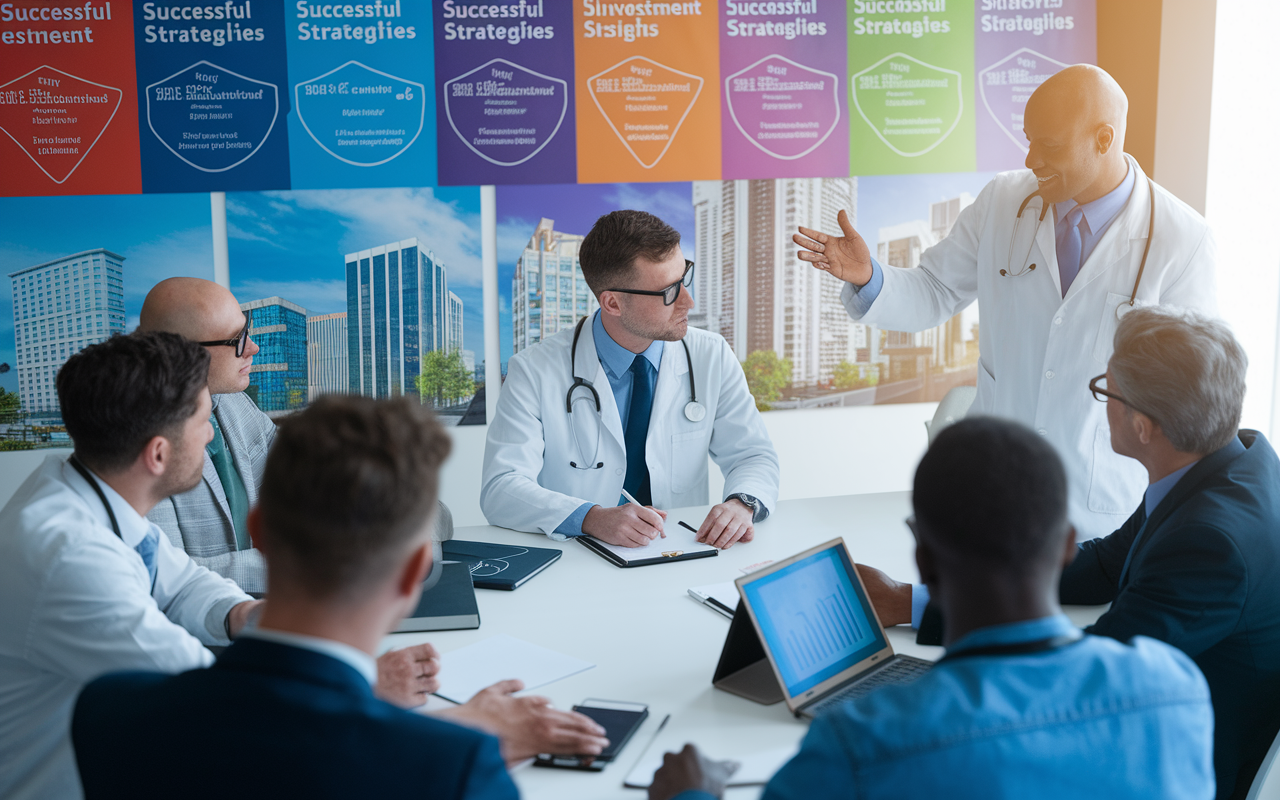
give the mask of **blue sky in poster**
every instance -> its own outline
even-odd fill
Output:
[[[0,361],[16,368],[13,326],[12,283],[7,273],[86,250],[104,247],[126,257],[123,265],[127,331],[135,329],[141,304],[150,288],[161,279],[180,275],[212,278],[212,238],[209,194],[194,194],[0,198],[0,273],[5,276],[0,294]],[[12,392],[17,390],[16,371],[0,374],[0,386]]]
[[[446,265],[449,288],[464,302],[464,349],[475,351],[478,367],[484,356],[479,189],[457,188],[330,190],[228,194],[228,227],[232,291],[243,302],[277,295],[302,306],[315,315],[346,311],[345,254],[417,236]]]
[[[613,210],[626,208],[647,210],[663,219],[681,233],[686,254],[692,254],[695,234],[691,183],[558,185],[498,186],[496,192],[497,218],[498,286],[499,291],[501,359],[504,365],[511,354],[511,286],[516,262],[542,216],[554,219],[556,231],[586,235],[598,217]]]

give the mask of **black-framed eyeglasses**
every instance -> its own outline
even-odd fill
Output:
[[[236,358],[242,358],[247,345],[252,316],[250,312],[244,312],[245,319],[245,323],[239,334],[234,338],[224,340],[204,341],[198,342],[199,345],[206,346],[231,346],[235,348],[235,354]]]
[[[1106,375],[1105,373],[1092,378],[1089,383],[1089,388],[1095,400],[1101,402],[1105,402],[1109,399],[1114,399],[1128,406],[1133,410],[1144,414],[1154,420],[1156,418],[1148,412],[1135,406],[1122,396],[1109,390],[1104,386],[1100,386],[1099,383],[1106,380]]]
[[[682,278],[661,290],[612,289],[607,290],[622,293],[651,296],[662,296],[664,305],[671,306],[679,296],[681,286],[691,287],[694,273],[694,263],[686,258],[685,263],[686,267]]]

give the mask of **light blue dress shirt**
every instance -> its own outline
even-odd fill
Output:
[[[596,351],[610,384],[619,413],[623,430],[626,430],[629,413],[633,376],[630,369],[637,354],[616,343],[607,332],[601,319],[601,312],[597,311],[591,322]],[[555,529],[554,533],[564,537],[582,536],[582,523],[587,513],[596,504],[584,502]],[[655,340],[642,354],[654,367],[654,381],[655,387],[665,344],[662,340]]]
[[[1144,508],[1146,516],[1150,517],[1151,513],[1168,494],[1177,483],[1198,461],[1192,463],[1149,485],[1144,495]],[[911,626],[918,629],[931,596],[927,586],[920,584],[912,585],[911,606]],[[1134,540],[1134,547],[1141,539],[1141,530]]]
[[[1124,644],[1106,637],[1085,636],[1080,641],[1054,650],[1021,655],[977,656],[944,662],[911,684],[887,686],[831,710],[813,722],[798,754],[771,779],[761,800],[896,799],[1034,798],[1038,800],[1136,798],[1209,799],[1215,792],[1212,752],[1213,715],[1207,684],[1192,660],[1175,648],[1142,636]],[[986,646],[1043,640],[1077,630],[1062,614],[1028,621],[988,627],[972,632],[950,647],[949,654]],[[685,792],[678,800],[707,800],[703,792]]]
[[[1082,241],[1080,264],[1084,264],[1102,237],[1126,204],[1134,188],[1136,177],[1134,170],[1129,167],[1125,178],[1118,187],[1107,194],[1083,206],[1083,220],[1080,226]],[[883,288],[883,268],[873,255],[872,259],[872,278],[862,287],[854,286],[852,301],[859,318],[867,313]],[[1074,200],[1068,200],[1054,205],[1055,219],[1061,220],[1078,205]],[[1058,252],[1059,263],[1062,257]]]

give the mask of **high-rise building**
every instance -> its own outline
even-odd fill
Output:
[[[433,351],[448,351],[462,348],[463,302],[448,290],[446,266],[415,237],[346,255],[348,364],[348,385],[351,392],[381,398],[414,393],[414,379],[421,374],[421,355]]]
[[[11,273],[16,361],[22,409],[31,414],[55,417],[60,413],[54,382],[57,372],[70,356],[89,345],[102,341],[125,328],[122,263],[125,257],[105,249],[97,248],[39,264]]]
[[[581,272],[579,249],[584,236],[555,231],[553,219],[542,218],[518,259],[512,283],[512,316],[513,354],[574,325],[578,319],[594,312],[598,305]]]
[[[707,182],[693,183],[697,259],[700,268],[695,278],[695,304],[690,323],[722,334],[740,360],[755,351],[770,350],[791,361],[793,386],[814,386],[830,380],[838,363],[847,358],[849,330],[846,313],[840,301],[841,282],[798,259],[789,235],[799,226],[828,230],[837,230],[836,216],[842,208],[856,221],[856,178],[824,178]]]
[[[250,336],[260,349],[251,368],[249,393],[263,412],[270,414],[285,413],[305,407],[309,399],[308,374],[308,313],[305,308],[279,297],[271,297],[240,304],[242,309],[251,314]]]
[[[350,380],[348,361],[347,316],[346,311],[328,314],[307,316],[308,402],[312,401],[322,394],[349,392]]]
[[[961,314],[957,314],[938,327],[920,332],[886,332],[882,354],[888,360],[889,381],[907,380],[922,376],[925,370],[932,366],[950,369],[959,366],[965,358],[966,350]],[[882,265],[900,268],[913,268],[919,265],[923,252],[945,238],[955,223],[961,211],[973,202],[973,197],[966,192],[956,197],[930,204],[928,220],[915,220],[880,229],[878,233],[877,259]]]

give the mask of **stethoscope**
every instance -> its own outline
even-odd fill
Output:
[[[599,395],[593,384],[576,374],[576,350],[581,332],[589,316],[581,318],[575,328],[571,349],[571,374],[573,381],[566,394],[566,411],[571,419],[569,427],[573,437],[576,451],[580,455],[584,452],[578,439],[576,427],[572,423],[573,415],[574,392],[580,388],[584,388],[590,392],[590,399],[594,401],[595,409],[598,416],[603,412]],[[684,407],[684,415],[689,422],[699,423],[705,418],[706,408],[697,400],[693,367],[690,350],[686,341],[680,340],[686,356],[690,386],[690,400]],[[601,437],[600,426],[598,423],[596,444],[591,459],[583,461],[581,466],[575,461],[570,460],[570,467],[581,470],[601,469],[604,465],[602,461],[597,461]],[[587,399],[583,396],[575,399]]]
[[[112,507],[96,479],[82,463],[74,453],[67,459],[73,467],[84,479],[96,493],[103,505],[109,518],[112,529],[116,536],[123,541],[122,533]]]
[[[1019,229],[1025,209],[1034,198],[1040,197],[1041,207],[1029,245],[1023,259],[1017,263],[1026,264],[1035,245],[1040,225],[1048,212],[1049,206],[1036,190],[1028,195],[1020,205],[1010,240],[1007,257],[1008,269],[1000,269],[999,274],[1004,277],[1016,278],[1027,274],[1035,270],[1037,266],[1034,262],[1015,271],[1013,267],[1014,262],[1012,257]],[[1140,264],[1129,299],[1117,306],[1115,313],[1118,319],[1134,306],[1138,289],[1145,269],[1145,265],[1151,245],[1154,230],[1155,206],[1154,183],[1148,176],[1150,204],[1148,232]]]

